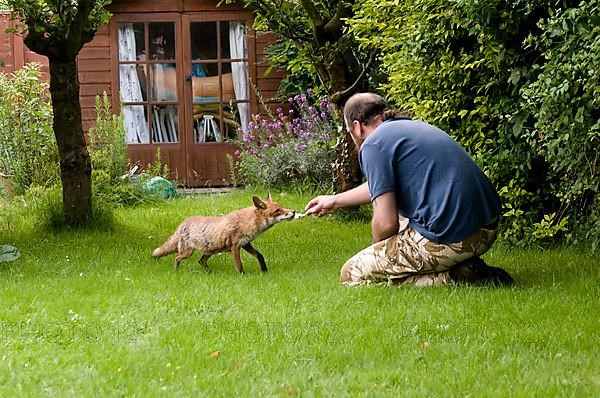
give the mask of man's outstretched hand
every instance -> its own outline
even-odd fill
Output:
[[[304,210],[306,215],[315,215],[321,217],[334,212],[340,207],[336,203],[335,195],[322,195],[313,199],[306,205]]]

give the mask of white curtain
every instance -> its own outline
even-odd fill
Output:
[[[240,22],[230,22],[229,34],[231,58],[236,59],[247,59],[247,50],[245,30],[245,26]],[[232,62],[232,73],[235,96],[237,100],[249,100],[249,95],[248,72],[247,62]],[[246,136],[249,117],[249,104],[246,102],[237,104],[240,117],[240,122],[244,137]]]
[[[124,106],[123,110],[125,126],[127,133],[127,143],[149,143],[149,137],[147,121],[144,115],[144,106]],[[143,100],[141,88],[135,64],[121,64],[119,67],[120,91],[123,102],[142,102]],[[119,61],[136,61],[136,52],[135,35],[132,24],[120,24],[118,31]]]

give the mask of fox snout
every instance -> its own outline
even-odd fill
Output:
[[[282,215],[277,217],[277,220],[280,221],[286,221],[291,220],[295,218],[295,211],[293,210],[291,210],[286,213]]]

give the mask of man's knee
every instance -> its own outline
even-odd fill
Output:
[[[386,267],[382,264],[386,263],[385,254],[385,243],[382,241],[371,246],[361,251],[345,262],[340,271],[340,283],[352,286],[365,283],[372,280],[374,275],[380,273],[381,269]]]
[[[341,269],[340,274],[340,283],[345,284],[346,284],[353,281],[352,279],[351,270],[352,263],[351,261],[347,261],[343,266]]]

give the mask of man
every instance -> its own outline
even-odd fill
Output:
[[[488,250],[496,238],[501,206],[498,194],[484,174],[461,146],[443,131],[424,122],[397,115],[390,110],[382,97],[373,93],[359,93],[350,98],[344,108],[344,117],[347,128],[359,150],[359,161],[367,182],[351,190],[335,195],[318,196],[307,204],[305,213],[323,216],[343,207],[372,203],[373,213],[371,225],[373,245],[358,253],[343,265],[340,278],[341,283],[351,286],[373,282],[389,282],[399,285],[412,284],[418,286],[459,283],[491,282],[499,284],[510,284],[514,281],[503,269],[487,266],[479,257]]]

